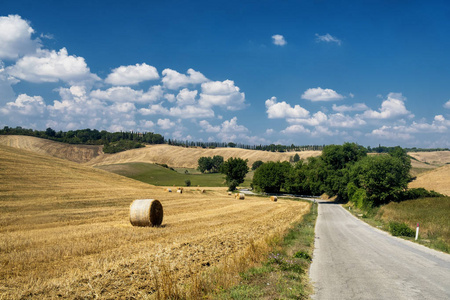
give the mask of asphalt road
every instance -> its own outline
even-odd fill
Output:
[[[313,260],[310,271],[310,276],[315,289],[314,299],[322,300],[355,299],[445,299],[450,299],[450,255],[429,249],[423,246],[391,236],[387,233],[374,228],[359,220],[339,205],[319,201],[318,219],[316,225],[316,236]]]

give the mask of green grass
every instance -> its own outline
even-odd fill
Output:
[[[171,186],[173,185],[182,186],[186,185],[185,181],[189,179],[191,182],[191,186],[212,187],[225,187],[225,175],[218,173],[211,173],[201,174],[198,170],[186,168],[176,168],[173,170],[155,164],[145,163],[125,163],[123,164],[118,164],[99,166],[97,168],[111,172],[137,180],[157,186]],[[253,177],[253,173],[251,170],[247,175],[245,181],[239,186],[246,187],[250,187],[250,184]]]
[[[310,212],[304,216],[303,220],[297,224],[279,241],[275,241],[274,251],[270,253],[266,260],[260,267],[252,268],[241,274],[241,283],[238,285],[217,295],[216,299],[309,299],[309,296],[312,292],[312,288],[309,282],[308,271],[311,261],[312,254],[314,246],[314,228],[317,215],[317,204],[312,204]]]
[[[351,210],[356,216],[360,217],[368,223],[389,232],[389,223],[392,222],[404,223],[415,232],[417,223],[420,223],[419,237],[418,242],[426,246],[448,253],[450,253],[450,197],[434,197],[432,198],[423,198],[396,203],[392,202],[379,208],[373,209],[369,211],[363,211],[352,208]],[[414,237],[403,237],[414,242]]]

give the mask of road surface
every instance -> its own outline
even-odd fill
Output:
[[[310,276],[314,286],[315,292],[313,299],[323,300],[354,299],[434,299],[450,299],[450,255],[429,249],[423,246],[391,236],[387,233],[374,228],[359,220],[339,205],[320,201],[316,226],[316,236],[313,260],[310,271]]]

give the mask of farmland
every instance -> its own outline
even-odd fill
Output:
[[[222,288],[239,280],[235,265],[265,251],[271,237],[283,234],[309,210],[309,203],[281,200],[276,203],[262,197],[248,197],[244,200],[237,200],[227,195],[226,188],[207,188],[206,193],[199,192],[196,188],[186,189],[183,194],[165,193],[163,189],[90,167],[45,155],[5,146],[0,146],[0,263],[0,298],[133,298],[162,297],[171,290],[173,294],[188,295],[211,274],[225,274],[221,282]],[[133,228],[129,222],[129,206],[133,199],[156,198],[162,202],[164,209],[163,226],[156,228]]]

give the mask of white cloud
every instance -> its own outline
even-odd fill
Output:
[[[2,61],[0,61],[0,106],[4,104],[6,104],[6,102],[14,101],[16,97],[15,93],[12,87],[12,85],[17,83],[18,81],[14,78],[8,75],[5,70],[4,65]]]
[[[383,126],[379,129],[375,129],[370,133],[366,135],[382,139],[391,140],[409,140],[413,138],[411,134],[399,131],[400,127]]]
[[[303,125],[298,124],[296,125],[292,125],[281,131],[281,133],[286,134],[291,134],[306,133],[310,133],[311,131],[303,126]]]
[[[283,46],[287,44],[287,43],[283,35],[282,35],[277,34],[272,36],[273,44],[277,45],[278,46]]]
[[[170,129],[176,126],[176,124],[168,119],[167,118],[165,119],[158,119],[157,124],[161,129],[166,130]]]
[[[220,132],[221,127],[219,126],[212,126],[208,121],[204,120],[203,120],[199,122],[199,124],[202,129],[203,130],[207,132],[211,132],[216,133]]]
[[[369,110],[365,111],[362,117],[369,119],[390,119],[401,116],[407,116],[411,118],[415,116],[406,109],[404,101],[407,99],[400,93],[389,93],[387,99],[383,101],[381,107],[379,111]]]
[[[299,124],[304,124],[310,126],[316,126],[327,122],[328,118],[326,114],[320,111],[316,113],[310,118],[304,119],[295,118],[297,119],[288,119],[287,121],[292,124],[292,123]]]
[[[181,90],[176,97],[177,101],[177,104],[180,106],[192,105],[196,103],[196,99],[198,92],[197,90],[191,91],[186,88],[185,88]]]
[[[317,88],[311,88],[305,91],[301,97],[303,99],[309,100],[314,102],[317,101],[329,101],[340,100],[344,98],[344,97],[333,90],[331,89],[323,89],[319,87]]]
[[[134,85],[144,81],[151,80],[159,79],[159,75],[156,68],[145,63],[140,64],[125,66],[121,66],[115,69],[109,74],[105,80],[105,82],[114,85]]]
[[[68,55],[66,48],[62,48],[59,52],[46,50],[38,50],[34,56],[25,56],[17,61],[15,65],[7,68],[7,72],[14,77],[27,81],[38,83],[47,82],[57,82],[60,80],[67,82],[73,85],[82,82],[93,82],[101,79],[96,75],[91,73],[85,62],[84,58]]]
[[[20,94],[14,102],[8,102],[4,107],[0,109],[0,112],[5,115],[37,116],[41,115],[45,112],[46,108],[45,104],[41,96],[29,96],[25,94]]]
[[[135,90],[129,87],[117,86],[119,87],[113,87],[106,90],[95,90],[91,92],[91,96],[99,99],[106,100],[114,102],[128,102],[147,103],[154,102],[161,99],[163,95],[163,90],[160,85],[150,87],[148,91],[144,93],[143,90]]]
[[[0,17],[0,59],[16,59],[23,55],[31,54],[41,47],[39,39],[32,40],[31,36],[34,32],[34,30],[27,21],[23,20],[20,15],[9,15],[6,17]]]
[[[172,117],[176,117],[184,119],[193,118],[209,118],[214,117],[214,111],[209,108],[200,107],[197,105],[188,105],[181,107],[172,107],[168,109],[164,107],[160,104],[154,104],[156,105],[151,105],[147,108],[143,108],[138,111],[143,115],[157,115],[157,114],[170,116]]]
[[[345,112],[356,111],[364,111],[369,109],[366,104],[362,103],[355,103],[355,104],[348,106],[349,105],[344,105],[338,106],[335,104],[333,104],[332,108],[333,110],[341,113]]]
[[[316,41],[319,42],[335,43],[339,45],[341,45],[342,41],[337,38],[332,36],[328,33],[324,35],[320,35],[316,33]]]
[[[309,112],[305,109],[300,106],[301,105],[296,105],[293,107],[287,103],[283,101],[284,102],[277,102],[277,97],[273,97],[265,101],[265,105],[267,109],[268,119],[281,118],[305,118],[309,116]]]
[[[139,122],[139,126],[145,130],[146,129],[152,129],[154,127],[155,123],[150,120],[142,120]]]
[[[443,107],[446,108],[450,109],[450,100],[446,102]]]
[[[267,135],[271,135],[275,132],[274,129],[267,129],[265,133]]]
[[[328,124],[332,127],[356,128],[358,128],[366,124],[367,123],[358,116],[353,117],[349,116],[339,113],[336,114],[333,114],[329,115],[329,117]]]
[[[241,93],[239,87],[235,86],[234,81],[230,80],[223,81],[213,81],[202,83],[201,87],[202,89],[200,96],[199,104],[205,107],[220,106],[232,111],[243,109],[245,106],[245,93]]]
[[[187,74],[189,75],[182,74],[174,70],[166,68],[162,72],[163,77],[162,80],[164,87],[174,90],[187,86],[191,84],[194,85],[209,81],[203,74],[192,69],[188,69]]]

